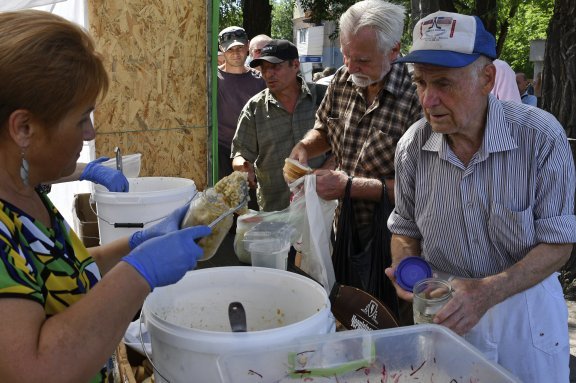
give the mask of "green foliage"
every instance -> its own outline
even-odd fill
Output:
[[[241,4],[241,0],[220,0],[219,28],[221,30],[227,27],[232,26],[243,26],[243,20]]]
[[[272,9],[271,37],[277,39],[285,39],[293,42],[293,18],[294,0],[275,0]]]
[[[533,73],[533,64],[529,61],[530,41],[537,39],[545,39],[549,21],[553,13],[554,0],[497,0],[498,24],[498,29],[506,20],[510,24],[506,38],[500,58],[508,62],[514,70],[528,73]],[[324,20],[336,21],[345,10],[358,0],[300,0],[302,7],[310,12],[311,21],[319,24]],[[292,40],[292,8],[295,0],[271,0],[273,5],[272,18],[272,37]],[[220,29],[233,25],[242,25],[242,19],[241,0],[220,0]],[[405,6],[407,10],[407,17],[405,23],[405,30],[402,40],[402,49],[404,53],[408,51],[412,42],[411,5],[411,0],[390,0]],[[464,14],[474,14],[478,0],[453,0],[452,2],[458,11]],[[518,9],[513,18],[509,19],[510,8],[514,4],[518,4]],[[337,35],[331,37],[337,39]],[[421,0],[424,4],[426,0]]]
[[[530,41],[537,39],[546,39],[546,35],[549,22],[552,16],[554,7],[553,0],[540,0],[526,1],[520,3],[517,14],[510,22],[510,28],[500,58],[508,63],[516,71],[520,71],[526,73],[529,77],[533,72],[533,64],[529,61],[530,45]]]
[[[342,13],[343,13],[352,5],[358,1],[356,0],[300,0],[303,9],[310,11],[310,18],[312,23],[320,24],[324,21],[334,21],[338,19]]]

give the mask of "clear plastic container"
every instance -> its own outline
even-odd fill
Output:
[[[304,336],[292,342],[276,348],[249,352],[231,352],[220,357],[218,362],[222,383],[241,383],[316,382],[321,383],[392,382],[403,383],[426,382],[471,382],[514,383],[520,381],[502,367],[490,361],[476,348],[450,330],[434,323],[390,329],[370,331],[354,330],[316,336]]]
[[[294,232],[293,226],[289,224],[281,222],[260,222],[245,233],[243,242],[245,248],[251,255],[251,262],[253,266],[268,267],[286,270],[287,263],[287,259],[291,243],[291,238]]]
[[[259,241],[251,243],[250,246],[251,262],[252,266],[273,268],[281,270],[286,270],[289,251],[290,249],[290,244],[288,243],[285,247],[281,248],[279,242],[274,240],[269,241]]]
[[[238,258],[240,262],[251,264],[251,255],[248,249],[245,248],[244,243],[244,239],[246,232],[253,228],[254,226],[263,221],[263,219],[257,211],[249,210],[248,213],[239,216],[237,220],[236,231],[233,245],[234,251]]]

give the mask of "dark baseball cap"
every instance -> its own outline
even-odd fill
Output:
[[[273,39],[266,45],[262,48],[260,57],[251,61],[249,65],[253,68],[258,67],[262,64],[262,61],[265,61],[276,64],[289,60],[298,59],[299,57],[298,50],[294,44],[287,40],[277,39]]]
[[[235,26],[231,26],[224,29],[219,33],[219,43],[223,52],[225,52],[229,49],[235,46],[244,46],[248,45],[248,37],[244,29],[240,27]]]

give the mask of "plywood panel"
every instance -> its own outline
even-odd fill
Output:
[[[115,146],[119,146],[123,153],[141,152],[143,156],[142,176],[176,176],[194,179],[200,189],[205,187],[207,172],[208,97],[206,69],[206,0],[88,0],[90,30],[102,54],[111,79],[111,87],[105,100],[97,106],[95,113],[96,145],[96,155],[111,155]]]
[[[206,174],[206,137],[205,130],[193,129],[181,129],[177,130],[165,130],[132,132],[128,134],[120,133],[101,134],[96,138],[101,148],[99,154],[114,158],[114,146],[120,147],[124,153],[143,153],[141,171],[141,175],[176,176]],[[202,190],[205,186],[205,180],[195,176],[185,176],[194,180]]]

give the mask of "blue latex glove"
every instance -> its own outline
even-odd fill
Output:
[[[132,234],[129,240],[129,246],[132,251],[134,249],[144,242],[152,238],[158,237],[180,229],[180,225],[189,208],[189,204],[187,204],[175,210],[161,221],[150,227],[136,232]]]
[[[212,231],[206,226],[196,226],[180,230],[158,237],[150,239],[121,259],[136,269],[146,280],[150,286],[151,290],[157,287],[165,286],[176,282],[182,278],[186,272],[195,268],[197,263],[197,260],[203,256],[203,250],[194,240],[209,235]]]
[[[87,180],[105,186],[110,192],[129,192],[129,182],[122,172],[118,170],[110,168],[100,164],[110,159],[107,157],[101,157],[87,164],[80,177],[79,180]]]

